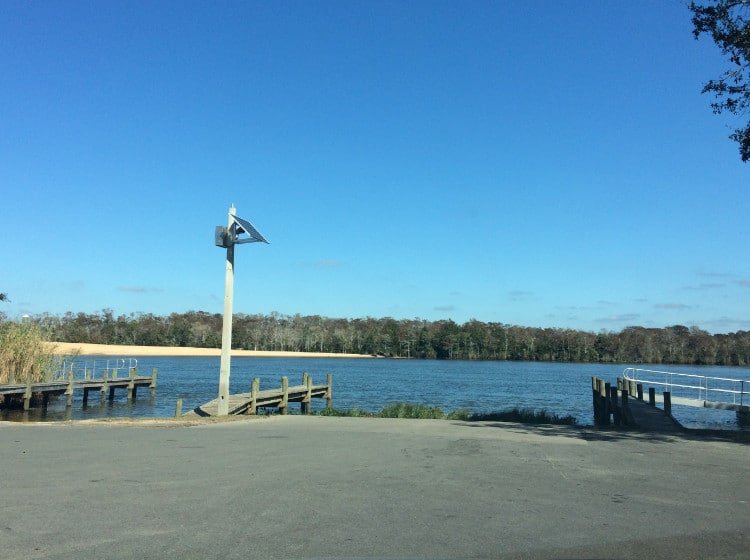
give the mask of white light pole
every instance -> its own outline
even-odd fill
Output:
[[[232,330],[233,287],[234,283],[234,246],[238,244],[257,242],[269,243],[248,221],[236,216],[236,210],[233,205],[229,208],[227,227],[217,226],[215,232],[215,244],[226,249],[225,287],[221,358],[220,363],[219,394],[218,401],[217,416],[228,415],[229,385],[231,356]],[[238,237],[244,232],[250,237],[242,238]]]

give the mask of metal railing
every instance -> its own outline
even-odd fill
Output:
[[[675,396],[711,402],[738,405],[750,404],[750,380],[708,376],[628,367],[623,372],[623,376],[627,379],[644,384],[664,387],[664,391],[670,391]]]
[[[109,377],[114,369],[127,373],[132,368],[137,368],[138,364],[137,358],[122,358],[92,359],[64,358],[54,376],[54,379],[67,379],[72,372],[74,378],[78,378],[83,379],[87,377],[94,379],[102,376],[106,373]]]

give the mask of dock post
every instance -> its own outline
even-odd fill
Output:
[[[130,403],[135,397],[135,368],[129,368],[129,381],[127,389],[127,399]]]
[[[311,411],[312,387],[312,378],[306,371],[303,375],[303,383],[306,388],[306,395],[304,399],[301,403],[301,413],[309,415]]]
[[[72,406],[74,386],[73,381],[74,376],[73,371],[70,371],[68,375],[68,386],[65,393],[66,397],[66,408]]]
[[[118,376],[118,368],[112,368],[111,372],[112,374],[111,379],[113,380],[117,380]]]
[[[671,392],[669,391],[664,391],[663,394],[664,412],[669,415],[671,416]]]
[[[637,395],[638,400],[643,401],[643,386],[641,383],[637,383],[636,387]]]
[[[108,387],[108,371],[106,368],[103,373],[103,378],[101,388],[101,401],[103,402],[106,398],[107,391]]]
[[[610,399],[611,387],[611,383],[603,383],[603,393],[604,415],[604,421],[605,425],[610,424],[610,416],[612,413],[612,404]]]
[[[152,399],[155,395],[156,386],[157,382],[157,368],[152,368],[151,377],[151,382],[149,386],[150,390],[150,396]]]
[[[250,403],[245,413],[254,415],[257,414],[257,395],[259,390],[260,382],[260,378],[254,378],[251,385],[251,398]]]
[[[84,387],[83,389],[82,406],[85,407],[87,406],[89,389],[88,387]]]
[[[180,398],[176,400],[175,414],[175,418],[180,418],[182,415],[182,408],[183,400]]]
[[[326,382],[327,388],[325,397],[326,399],[326,409],[332,409],[332,399],[333,395],[332,391],[333,377],[331,373],[328,373],[326,377]]]
[[[86,380],[90,380],[91,378],[91,370],[87,369],[85,369],[84,372],[84,379]]]
[[[618,404],[618,391],[616,386],[610,386],[610,404],[612,411],[613,419],[613,423],[618,426],[621,425],[621,419],[620,408]]]
[[[649,387],[648,391],[649,395],[649,403],[652,407],[656,405],[655,392],[655,388],[653,387]]]
[[[597,426],[601,425],[602,421],[602,415],[600,402],[599,385],[599,380],[596,376],[592,376],[592,396],[594,419],[594,424]]]
[[[30,408],[30,404],[32,396],[32,383],[27,383],[23,398],[23,410],[27,412]]]
[[[621,418],[622,424],[626,426],[630,425],[630,421],[629,398],[629,391],[625,388],[621,392],[622,407]],[[628,384],[623,384],[625,386]]]
[[[280,412],[283,416],[287,414],[288,400],[288,376],[282,376],[281,380],[282,384],[281,387],[282,395],[282,399],[279,405]]]

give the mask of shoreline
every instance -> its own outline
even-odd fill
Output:
[[[86,343],[48,342],[48,346],[58,355],[104,356],[129,357],[147,356],[156,357],[220,357],[221,349],[213,348],[153,346],[131,345],[115,345]],[[359,354],[315,352],[272,351],[262,351],[233,349],[231,353],[232,357],[266,357],[289,358],[338,358],[361,359],[375,359],[375,356]]]

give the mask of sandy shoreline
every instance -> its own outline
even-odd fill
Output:
[[[178,357],[220,357],[220,349],[208,348],[125,345],[111,345],[84,343],[75,343],[55,342],[50,344],[54,347],[56,354],[65,355],[75,354],[93,356],[155,356]],[[242,350],[232,350],[232,356],[237,357],[321,358],[374,358],[374,356],[358,354],[353,354],[313,352],[262,351]]]

